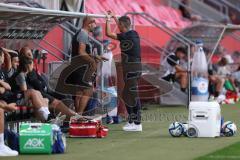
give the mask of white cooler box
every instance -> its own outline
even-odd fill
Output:
[[[190,102],[189,109],[189,120],[188,133],[189,137],[218,137],[220,136],[221,120],[221,112],[220,105],[216,102]]]

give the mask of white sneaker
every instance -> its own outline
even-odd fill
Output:
[[[224,95],[219,95],[216,99],[216,100],[218,103],[222,103],[226,98],[226,96]]]
[[[122,127],[123,129],[124,130],[133,124],[134,123],[130,123],[128,122]]]
[[[142,130],[142,124],[137,125],[133,123],[130,124],[129,122],[129,125],[125,125],[123,128],[124,131],[130,131],[137,132],[141,132]]]
[[[5,145],[1,146],[0,147],[0,157],[3,156],[18,156],[18,152],[11,149],[7,146]]]
[[[215,101],[215,97],[212,95],[209,97],[209,101]]]

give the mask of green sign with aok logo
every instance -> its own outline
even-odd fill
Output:
[[[27,154],[50,154],[52,151],[53,136],[52,133],[52,127],[50,124],[38,123],[26,123],[20,125],[20,153]]]

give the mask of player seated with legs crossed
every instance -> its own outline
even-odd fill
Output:
[[[26,75],[26,82],[28,87],[31,88],[32,88],[40,92],[45,99],[46,97],[49,101],[49,109],[52,111],[56,112],[57,114],[61,112],[61,114],[66,115],[68,119],[72,116],[75,116],[77,113],[74,111],[70,109],[60,100],[48,93],[47,85],[40,75],[37,72],[33,67],[27,67],[30,69]],[[33,59],[33,55],[31,50],[29,47],[25,46],[20,51],[20,60],[25,59]]]
[[[165,73],[164,74],[161,78],[167,81],[174,82],[175,82],[177,79],[180,84],[181,90],[183,92],[185,92],[188,84],[187,76],[187,72],[185,68],[184,70],[184,67],[180,66],[180,60],[184,60],[187,53],[186,49],[182,47],[178,47],[175,52],[167,56],[163,61],[162,65],[164,68]]]

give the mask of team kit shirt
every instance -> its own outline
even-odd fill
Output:
[[[173,53],[172,53],[164,59],[162,64],[164,72],[165,72],[162,77],[162,78],[167,76],[170,75],[175,75],[176,71],[175,66],[180,64],[180,61],[178,57]]]
[[[22,92],[17,92],[19,91],[14,92],[12,86],[11,84],[11,86],[12,90],[7,90],[2,94],[0,94],[0,100],[2,100],[8,103],[16,103],[18,105],[23,105],[24,101],[23,103],[24,96]],[[5,72],[1,69],[0,70],[0,80],[5,81],[3,82],[9,83],[8,79],[7,81],[7,76]]]

